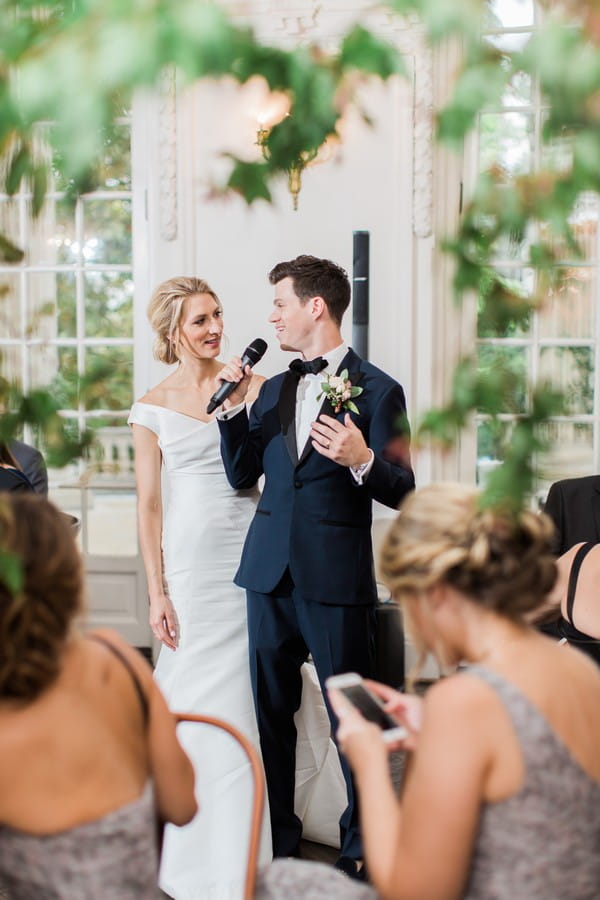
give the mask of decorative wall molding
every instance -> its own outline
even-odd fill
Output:
[[[158,163],[159,225],[161,238],[167,241],[175,241],[178,233],[178,199],[177,128],[177,98],[175,69],[169,66],[160,75],[158,87]]]
[[[424,47],[418,58],[418,67],[416,72],[413,117],[413,232],[419,238],[426,238],[431,235],[433,226],[434,138],[433,111],[434,107],[433,92],[433,55],[430,48]]]
[[[326,46],[335,44],[337,39],[353,22],[358,20],[395,44],[403,55],[412,58],[414,67],[413,144],[413,232],[417,238],[429,238],[433,229],[434,135],[433,124],[434,96],[433,71],[433,54],[425,39],[421,24],[415,16],[401,18],[390,9],[373,6],[366,12],[363,0],[330,0],[326,3],[315,0],[254,0],[246,2],[232,0],[229,4],[232,15],[250,22],[262,39],[286,46],[320,40]]]

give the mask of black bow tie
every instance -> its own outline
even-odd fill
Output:
[[[318,374],[326,368],[328,364],[326,359],[322,357],[318,357],[309,361],[298,358],[293,360],[289,365],[290,370],[299,377],[301,377],[307,374]]]

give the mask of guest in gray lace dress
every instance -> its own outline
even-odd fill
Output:
[[[111,631],[82,636],[73,624],[82,611],[83,579],[81,561],[70,528],[62,514],[46,500],[35,495],[7,494],[0,501],[0,786],[0,886],[11,900],[99,900],[106,897],[137,900],[157,897],[157,819],[184,825],[196,813],[192,768],[176,737],[174,722],[144,660]],[[21,560],[21,571],[15,570],[15,560]]]
[[[388,751],[378,728],[366,722],[339,692],[329,692],[339,720],[338,739],[353,768],[360,796],[366,864],[377,895],[388,900],[423,898],[483,900],[591,900],[600,894],[600,670],[586,656],[569,647],[560,647],[524,623],[554,584],[557,569],[550,553],[552,530],[549,520],[525,511],[517,515],[481,507],[477,493],[462,486],[445,484],[423,488],[407,498],[383,545],[382,570],[395,598],[402,601],[406,622],[421,650],[433,652],[446,672],[462,667],[430,688],[423,702],[371,682],[388,709],[408,730],[409,766],[400,801],[389,779]],[[263,877],[256,897],[264,900],[285,895],[286,900],[355,897],[327,873],[321,879],[308,862],[283,861],[274,864]],[[357,900],[376,897],[374,892],[357,896]],[[317,893],[328,881],[327,894]]]

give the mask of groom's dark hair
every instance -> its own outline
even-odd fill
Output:
[[[344,269],[328,259],[322,259],[309,255],[301,255],[292,260],[280,262],[270,271],[268,277],[271,284],[275,285],[288,276],[292,279],[294,291],[303,304],[313,297],[321,296],[326,304],[330,315],[337,325],[341,325],[343,315],[350,302],[351,291],[348,276]]]

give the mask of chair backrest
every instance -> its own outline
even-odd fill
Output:
[[[244,896],[244,900],[251,900],[254,896],[257,868],[257,864],[264,804],[264,778],[261,759],[256,749],[247,737],[234,726],[223,720],[212,716],[188,713],[175,713],[176,722],[194,722],[211,725],[227,732],[236,740],[245,753],[250,763],[253,782],[253,799],[250,823],[250,830]]]

